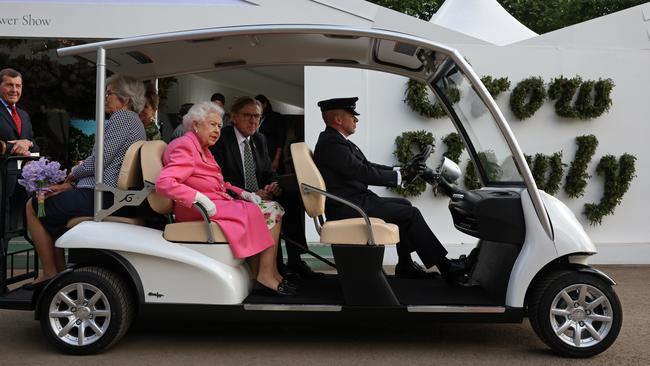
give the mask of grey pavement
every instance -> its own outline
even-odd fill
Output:
[[[624,310],[623,328],[616,343],[602,355],[586,360],[564,359],[553,354],[536,336],[527,321],[521,324],[496,324],[438,323],[388,329],[381,324],[330,325],[259,323],[240,325],[195,321],[160,320],[156,322],[138,322],[118,344],[106,352],[98,355],[80,357],[62,355],[49,345],[41,333],[39,324],[30,312],[0,311],[0,365],[141,365],[298,365],[305,366],[328,365],[541,365],[650,365],[650,292],[647,288],[650,276],[650,266],[598,266],[619,282],[615,288],[622,302]]]

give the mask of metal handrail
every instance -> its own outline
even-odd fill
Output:
[[[371,222],[368,216],[362,208],[349,201],[332,194],[325,191],[309,185],[305,183],[301,183],[302,190],[306,193],[317,193],[323,195],[336,201],[344,204],[352,208],[358,212],[362,217],[365,221],[368,233],[368,245],[376,245],[373,232],[372,231]]]
[[[215,241],[213,233],[211,227],[211,221],[207,213],[207,211],[203,205],[198,202],[194,202],[193,205],[200,213],[206,225],[207,234],[208,238],[208,243],[212,244],[216,242]]]

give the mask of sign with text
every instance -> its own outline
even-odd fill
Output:
[[[241,13],[241,7],[256,8],[254,1],[236,0],[186,0],[180,3],[176,0],[78,0],[56,1],[29,0],[18,2],[14,1],[0,0],[0,37],[17,37],[106,38],[115,38],[218,26],[224,25],[223,21],[238,11]]]

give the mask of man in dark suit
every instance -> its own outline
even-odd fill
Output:
[[[251,97],[240,97],[233,104],[231,111],[231,117],[232,125],[222,128],[220,139],[210,149],[221,168],[225,180],[236,186],[244,188],[249,191],[257,193],[262,199],[278,201],[285,208],[285,214],[283,218],[282,232],[285,237],[306,246],[306,242],[304,230],[304,215],[298,195],[287,192],[283,192],[278,183],[278,176],[272,168],[265,136],[257,131],[262,111],[260,103]],[[286,268],[288,272],[295,273],[307,278],[319,277],[323,274],[312,271],[300,257],[300,250],[291,245],[287,245],[288,262]],[[247,163],[246,154],[250,154],[250,159]],[[278,261],[282,262],[280,250]]]
[[[29,156],[31,152],[38,152],[38,146],[34,143],[30,116],[16,105],[22,94],[22,75],[16,70],[10,68],[0,69],[0,140],[6,141],[6,148],[3,157],[12,155]],[[15,172],[18,168],[17,161],[9,161],[6,166],[8,174],[5,182],[0,182],[0,189],[6,184],[6,207],[4,207],[4,214],[11,213],[5,217],[5,230],[12,230],[22,225],[22,212],[26,198],[24,189],[16,184],[18,178]]]
[[[347,138],[355,132],[359,114],[355,110],[358,97],[325,100],[318,103],[327,127],[320,135],[314,151],[314,160],[324,179],[328,191],[361,207],[371,217],[377,217],[399,226],[400,241],[397,246],[398,260],[395,271],[397,277],[414,278],[427,278],[435,276],[411,260],[411,252],[415,251],[427,268],[436,266],[446,280],[454,280],[464,268],[459,260],[450,260],[446,258],[447,252],[430,229],[418,209],[405,199],[380,197],[368,189],[369,185],[394,187],[404,182],[409,182],[416,178],[425,168],[424,163],[403,169],[386,166],[369,162],[359,148]],[[327,198],[325,212],[327,218],[337,220],[360,216],[354,209]]]
[[[2,105],[0,109],[0,139],[8,142],[7,153],[14,155],[30,156],[30,152],[38,152],[38,147],[34,144],[31,121],[27,112],[17,107],[17,103],[22,95],[22,75],[14,69],[7,68],[0,71],[0,101]]]

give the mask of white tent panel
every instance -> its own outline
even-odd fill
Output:
[[[522,24],[511,15],[495,0],[446,0],[429,22],[477,38],[496,45],[505,45],[509,44],[537,36],[537,34]]]

